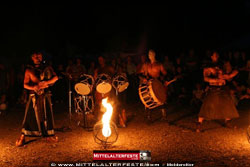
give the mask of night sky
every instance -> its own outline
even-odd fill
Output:
[[[178,1],[174,3],[166,3],[159,5],[143,5],[136,4],[104,5],[100,6],[86,3],[72,4],[16,6],[0,6],[1,28],[1,57],[10,58],[17,58],[21,60],[31,52],[35,50],[45,50],[56,57],[67,56],[70,54],[76,54],[112,52],[138,52],[149,48],[153,48],[159,51],[166,52],[179,52],[184,51],[190,48],[201,49],[211,49],[239,47],[245,48],[249,48],[247,44],[240,44],[249,38],[250,26],[248,26],[250,19],[250,0],[233,2],[225,1],[219,3],[210,1],[195,3]]]

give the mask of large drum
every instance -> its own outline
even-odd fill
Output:
[[[139,95],[142,102],[145,106],[146,108],[151,109],[155,108],[162,105],[166,102],[167,97],[164,85],[158,80],[156,79],[152,79],[150,80],[149,80],[145,83],[140,84],[139,89]]]
[[[111,82],[111,77],[109,75],[105,74],[101,74],[97,76],[96,83],[96,88],[97,92],[102,93],[100,94],[105,94],[111,91],[112,87]]]
[[[113,78],[112,82],[112,86],[116,89],[116,91],[120,93],[121,92],[122,92],[127,89],[127,88],[129,85],[128,78],[127,80],[126,74],[118,74]]]
[[[82,95],[86,95],[90,94],[90,93],[92,90],[94,83],[94,78],[90,75],[85,74],[81,75],[81,76],[79,80],[81,82],[76,83],[75,86],[75,90],[78,94]]]

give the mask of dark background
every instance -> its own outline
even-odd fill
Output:
[[[87,3],[46,5],[42,4],[22,5],[4,5],[0,7],[1,32],[0,41],[1,56],[2,60],[21,61],[25,59],[35,50],[44,50],[56,58],[69,57],[75,54],[92,54],[108,52],[143,52],[149,48],[153,48],[160,52],[173,54],[179,52],[186,51],[191,48],[198,50],[215,49],[225,50],[240,49],[248,50],[250,41],[250,28],[249,24],[250,16],[250,0],[233,1],[215,1],[185,2],[177,1],[174,3],[166,2],[158,5],[142,4],[97,5]]]

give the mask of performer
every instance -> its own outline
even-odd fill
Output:
[[[42,53],[38,52],[39,53],[33,53],[31,56],[33,63],[32,65],[29,65],[25,71],[24,82],[24,88],[29,90],[29,99],[26,105],[25,114],[22,126],[21,136],[16,142],[16,146],[23,146],[25,143],[25,136],[40,136],[45,137],[49,141],[58,142],[58,137],[54,135],[54,121],[52,108],[51,97],[51,93],[47,88],[58,80],[58,78],[56,74],[51,66],[47,67],[42,63],[43,57]]]
[[[208,91],[206,97],[205,97],[198,116],[198,121],[197,125],[196,132],[200,132],[201,130],[201,125],[203,121],[203,120],[207,120],[224,119],[225,121],[225,126],[228,127],[232,127],[232,126],[229,122],[231,119],[239,117],[239,115],[234,103],[234,102],[229,92],[224,89],[226,82],[230,80],[238,74],[237,70],[232,71],[232,73],[228,74],[223,74],[223,73],[218,60],[219,56],[218,52],[214,52],[211,56],[212,63],[207,67],[203,70],[204,81],[208,83],[209,85]]]
[[[111,66],[106,65],[106,63],[105,59],[101,56],[99,56],[98,59],[99,67],[96,68],[94,72],[94,78],[96,79],[99,73],[100,74],[102,73],[112,76],[115,72],[114,68]]]
[[[113,67],[111,66],[106,65],[106,63],[105,59],[101,56],[99,56],[98,59],[99,66],[94,70],[94,79],[97,80],[99,74],[105,74],[111,77],[115,74],[115,71]],[[95,109],[95,113],[97,120],[100,120],[100,116],[101,116],[99,112],[102,104],[101,103],[103,98],[109,97],[109,101],[110,100],[115,97],[115,92],[112,88],[111,91],[105,94],[102,94],[96,91],[95,92],[95,102],[96,106]]]
[[[148,63],[144,63],[141,69],[139,77],[140,78],[140,82],[146,82],[151,78],[160,80],[164,79],[161,77],[161,73],[165,79],[167,73],[165,69],[164,68],[163,64],[157,61],[156,59],[156,55],[155,51],[151,49],[150,51],[149,49],[148,55],[150,62]],[[161,108],[162,114],[162,120],[166,120],[166,106],[163,106],[162,110]],[[148,111],[148,120],[151,121],[151,113],[152,112]],[[168,81],[164,81],[164,85],[166,86],[168,85]]]
[[[127,95],[127,90],[120,92],[117,90],[118,86],[114,86],[114,87],[116,90],[116,99],[115,97],[116,104],[116,108],[115,117],[116,121],[119,126],[117,127],[123,127],[123,128],[127,126],[127,122],[126,109],[127,103],[126,99],[128,94]],[[122,77],[123,75],[124,79],[127,78],[126,69],[123,68],[122,65],[118,65],[117,68],[116,74],[115,75]],[[119,119],[119,124],[118,122]]]

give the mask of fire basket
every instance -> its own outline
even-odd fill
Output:
[[[95,123],[94,130],[94,139],[96,143],[102,145],[105,149],[109,146],[110,146],[117,141],[118,137],[118,130],[116,124],[112,122],[110,122],[110,132],[111,132],[109,136],[107,136],[103,135],[102,130],[103,132],[103,126],[104,126],[102,122],[101,121],[96,124]]]
[[[93,134],[94,132],[94,138],[95,142],[101,145],[105,148],[106,148],[116,142],[118,138],[118,131],[117,127],[115,123],[111,121],[112,111],[113,113],[113,108],[111,104],[107,102],[107,98],[102,100],[102,104],[106,109],[106,111],[103,115],[102,120],[96,123],[94,127]]]

